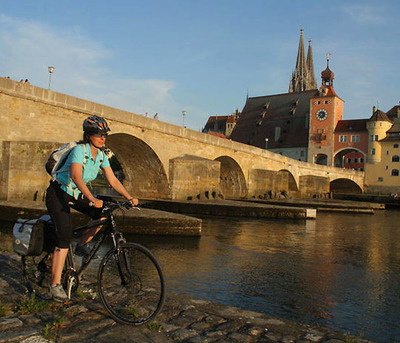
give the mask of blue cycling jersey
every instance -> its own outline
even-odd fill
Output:
[[[96,160],[94,160],[91,152],[90,143],[85,144],[86,148],[86,156],[88,157],[84,165],[85,153],[82,143],[73,148],[66,161],[62,169],[66,171],[61,171],[57,174],[56,179],[61,185],[61,189],[62,189],[66,192],[72,196],[77,197],[81,193],[71,178],[71,163],[78,163],[84,166],[82,174],[82,178],[85,184],[96,179],[100,167],[104,169],[109,166],[110,166],[109,161],[105,153],[99,150],[96,157]]]

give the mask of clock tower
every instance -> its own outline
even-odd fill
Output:
[[[308,162],[318,164],[333,166],[334,158],[333,154],[334,144],[334,130],[339,120],[342,120],[343,114],[343,105],[344,101],[338,97],[334,90],[333,85],[334,74],[329,68],[329,60],[330,54],[327,54],[327,67],[321,74],[322,80],[322,84],[315,96],[310,98],[310,117],[309,134],[308,157]]]

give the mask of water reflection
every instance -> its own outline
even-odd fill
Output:
[[[334,329],[355,334],[363,332],[366,337],[380,341],[400,339],[400,330],[397,320],[400,316],[398,293],[400,282],[400,253],[398,248],[400,212],[385,211],[372,215],[319,214],[316,221],[248,220],[224,218],[205,218],[203,224],[203,235],[200,239],[184,238],[147,237],[144,243],[154,251],[162,263],[168,279],[169,287],[178,291],[240,307],[307,323],[314,323],[330,327]],[[143,240],[136,236],[134,240]]]

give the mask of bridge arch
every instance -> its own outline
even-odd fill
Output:
[[[220,156],[214,160],[221,162],[220,173],[220,188],[226,199],[227,198],[242,198],[246,197],[247,193],[247,187],[245,177],[241,167],[234,159],[228,156]]]
[[[287,183],[287,191],[290,193],[298,192],[299,190],[298,185],[294,176],[289,170],[285,169],[282,169],[278,171],[278,175],[283,177],[284,178],[286,183]]]
[[[146,143],[142,140],[132,135],[122,133],[110,134],[107,140],[107,146],[115,155],[122,167],[125,175],[124,185],[132,195],[140,197],[161,198],[166,198],[170,196],[170,189],[166,172],[164,167],[160,159],[153,149]]]
[[[344,159],[345,155],[351,152],[356,152],[361,153],[365,161],[366,155],[364,152],[357,148],[351,147],[345,147],[347,148],[343,148],[335,152],[334,159],[334,166],[336,167],[343,168],[344,166],[343,157]]]
[[[328,156],[325,154],[321,153],[314,155],[314,163],[320,165],[327,165],[328,163]]]
[[[338,193],[357,194],[361,194],[362,192],[362,188],[355,182],[349,179],[343,178],[339,178],[330,182],[330,192],[333,193]]]

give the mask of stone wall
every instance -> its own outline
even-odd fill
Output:
[[[310,175],[302,176],[300,178],[299,188],[302,198],[313,198],[328,197],[330,193],[330,183],[328,177],[322,177]]]
[[[297,189],[295,185],[293,186],[290,179],[290,173],[283,171],[277,171],[257,169],[252,169],[249,174],[249,197],[253,198],[262,199],[270,199],[292,197],[297,197]]]
[[[185,155],[170,160],[170,180],[172,180],[171,189],[171,195],[172,199],[181,200],[193,200],[216,199],[221,198],[219,187],[220,177],[220,162],[205,159],[194,156]]]
[[[3,141],[2,148],[3,161],[1,173],[2,177],[2,192],[6,200],[32,200],[43,201],[50,177],[45,171],[44,167],[50,153],[59,146],[58,144],[49,142],[17,142]]]

